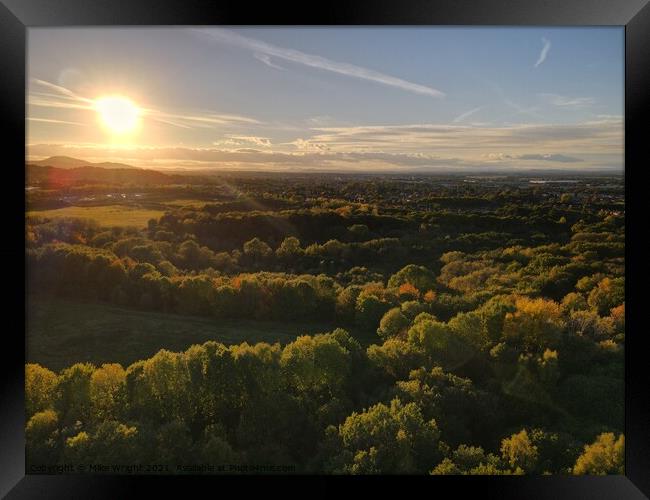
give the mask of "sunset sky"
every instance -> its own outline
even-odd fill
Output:
[[[116,161],[149,168],[204,168],[269,170],[402,171],[562,169],[623,170],[624,28],[263,28],[168,27],[164,28],[34,28],[28,29],[27,150],[29,160],[61,154],[91,161]]]

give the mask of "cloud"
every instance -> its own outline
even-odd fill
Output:
[[[565,163],[569,163],[582,162],[583,160],[579,158],[558,154],[525,154],[515,155],[499,153],[491,153],[486,155],[486,158],[493,160],[512,160],[547,161]]]
[[[32,78],[32,82],[40,86],[48,89],[53,91],[57,94],[65,96],[71,99],[79,101],[88,103],[92,103],[91,99],[83,97],[77,94],[71,90],[65,87],[58,85],[52,83],[47,81],[35,78]]]
[[[50,119],[34,117],[28,117],[27,120],[30,121],[58,124],[65,124],[81,126],[86,126],[86,124],[78,122],[61,120],[54,119]]]
[[[446,96],[443,92],[431,87],[411,82],[373,70],[347,63],[334,61],[321,56],[309,54],[296,50],[277,46],[255,39],[244,36],[230,30],[216,29],[195,29],[197,33],[212,40],[226,43],[253,51],[254,55],[258,58],[263,55],[327,71],[373,82],[410,92],[431,97],[440,98]]]
[[[543,118],[536,112],[539,108],[534,106],[526,108],[516,103],[509,99],[504,99],[505,104],[516,112],[515,115],[520,114],[524,114],[539,119]]]
[[[550,93],[539,93],[538,96],[546,101],[551,104],[559,107],[572,108],[581,108],[589,106],[594,104],[595,100],[590,97],[568,97],[556,94]]]
[[[28,106],[51,108],[82,110],[93,110],[93,106],[89,104],[80,103],[59,99],[55,96],[54,98],[37,94],[32,94],[27,97],[27,102]]]
[[[279,70],[284,70],[284,68],[280,66],[273,63],[269,55],[260,53],[254,53],[254,57],[262,62],[268,66]]]
[[[484,164],[487,158],[492,163],[498,159],[510,160],[518,159],[540,167],[581,162],[581,166],[587,168],[600,163],[607,163],[613,168],[623,168],[623,129],[621,120],[612,119],[571,124],[537,124],[498,126],[489,125],[485,126],[450,124],[381,125],[348,127],[323,127],[311,129],[315,132],[311,137],[302,139],[302,148],[307,151],[310,144],[318,144],[320,148],[328,147],[330,151],[399,154],[397,153],[434,155],[443,158],[459,158],[469,163]],[[502,151],[507,151],[510,157],[506,158]]]
[[[453,123],[447,124],[424,123],[371,125],[305,126],[282,132],[281,136],[259,134],[234,132],[223,135],[209,147],[165,147],[159,143],[151,146],[116,147],[100,144],[33,144],[27,148],[31,155],[47,156],[62,155],[82,158],[91,161],[116,161],[151,168],[201,168],[295,170],[398,171],[402,170],[433,171],[480,168],[496,169],[531,168],[559,169],[574,165],[582,170],[597,169],[622,169],[624,129],[621,116],[601,116],[589,121],[559,124],[537,124],[485,125]]]
[[[538,58],[535,64],[534,63],[534,68],[536,68],[542,64],[546,59],[549,51],[551,47],[551,42],[547,39],[543,37],[542,36],[542,40],[543,46],[540,53]]]
[[[470,110],[458,116],[453,119],[453,122],[456,123],[460,122],[479,111],[484,107],[480,106]]]
[[[144,117],[165,124],[181,128],[212,128],[216,125],[245,125],[260,124],[261,122],[253,118],[237,115],[211,112],[191,113],[177,113],[154,108],[142,107],[141,111]],[[45,92],[37,90],[30,90],[27,100],[27,105],[39,107],[91,111],[95,110],[94,100],[81,96],[66,88],[40,79],[32,78],[31,82],[38,88],[44,88],[51,92]]]
[[[298,150],[303,150],[326,151],[332,149],[328,146],[311,140],[307,140],[299,138],[291,142],[287,144],[289,144],[296,147]]]
[[[271,140],[267,137],[259,137],[251,135],[227,135],[226,138],[220,141],[217,141],[213,144],[216,146],[222,145],[227,146],[241,146],[245,144],[253,144],[257,146],[261,146],[267,148],[271,147]]]
[[[518,159],[525,160],[535,160],[550,161],[566,163],[580,162],[583,161],[582,159],[564,155],[560,154],[542,154],[544,155],[536,154],[526,154],[518,156]]]
[[[527,108],[516,103],[507,97],[503,89],[495,82],[489,80],[485,80],[481,79],[501,100],[507,107],[515,111],[514,115],[524,114],[533,118],[542,119],[542,117],[537,113],[538,107],[529,107]]]
[[[34,144],[28,146],[29,155],[33,157],[63,155],[95,160],[108,159],[115,161],[130,162],[141,166],[161,161],[176,166],[180,164],[192,164],[196,167],[215,166],[231,166],[237,168],[252,168],[271,169],[279,167],[296,167],[304,169],[320,168],[325,169],[367,170],[371,164],[375,168],[437,167],[459,167],[470,165],[458,158],[445,158],[434,155],[422,154],[367,152],[275,152],[244,148],[236,150],[226,150],[215,148],[161,147],[146,147],[112,148],[101,145]]]

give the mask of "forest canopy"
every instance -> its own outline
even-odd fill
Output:
[[[184,332],[183,350],[160,349],[154,330],[138,335],[137,342],[146,343],[153,355],[118,362],[110,352],[100,352],[94,363],[86,355],[94,346],[83,338],[93,325],[59,321],[51,336],[66,364],[56,368],[29,348],[26,366],[27,464],[156,463],[167,473],[188,473],[182,464],[277,464],[299,473],[370,474],[622,474],[624,451],[623,389],[625,332],[624,202],[619,178],[583,177],[574,184],[532,184],[523,176],[467,184],[464,178],[366,176],[361,178],[322,175],[310,177],[229,178],[227,193],[220,184],[137,186],[137,207],[163,212],[143,227],[104,224],[97,220],[47,216],[51,208],[65,199],[82,205],[91,193],[135,192],[136,187],[80,184],[30,192],[28,201],[38,208],[25,221],[29,302],[60,299],[79,306],[98,304],[174,318],[289,323],[300,321],[332,325],[295,336],[288,341],[199,341]]]

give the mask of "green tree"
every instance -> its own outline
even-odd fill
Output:
[[[417,405],[413,403],[403,405],[399,399],[393,399],[389,406],[380,403],[361,413],[353,413],[339,426],[340,450],[339,463],[343,463],[341,472],[356,474],[401,474],[423,473],[431,469],[441,458],[439,447],[439,432],[435,420],[425,421]]]
[[[288,379],[291,386],[299,393],[319,392],[325,390],[330,396],[339,393],[350,371],[349,351],[339,344],[333,336],[324,334],[312,336],[301,336],[284,348],[280,360],[280,364]]]
[[[447,370],[456,369],[468,362],[474,355],[473,349],[467,344],[446,324],[437,320],[425,319],[418,322],[417,317],[415,322],[408,332],[408,342],[423,351],[432,364],[438,364]]]
[[[92,418],[92,406],[90,394],[90,380],[95,370],[94,366],[88,363],[78,363],[62,371],[59,380],[57,391],[56,408],[64,425],[73,424],[77,421],[84,423],[88,423]]]
[[[58,445],[59,425],[58,414],[54,411],[49,409],[34,414],[28,421],[25,429],[27,462],[32,464],[45,465],[53,464],[57,462],[58,452]]]
[[[355,321],[358,326],[369,331],[376,330],[382,317],[390,307],[390,304],[371,294],[367,294],[364,292],[358,296],[355,311]]]
[[[397,336],[401,333],[406,331],[409,322],[408,320],[399,307],[395,307],[386,312],[381,319],[377,333],[381,338],[385,339]]]
[[[291,236],[286,238],[285,238],[275,252],[276,256],[283,262],[287,263],[292,262],[296,259],[301,257],[304,253],[298,238]]]
[[[418,368],[425,363],[425,356],[421,349],[408,342],[398,339],[390,338],[381,345],[372,345],[367,348],[367,356],[371,364],[394,379],[402,379],[407,378],[411,370]]]
[[[259,266],[263,264],[273,255],[273,251],[267,243],[256,237],[244,243],[243,250],[244,255],[252,265]]]

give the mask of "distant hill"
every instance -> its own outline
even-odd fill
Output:
[[[114,169],[139,169],[131,165],[119,163],[105,162],[95,163],[75,158],[64,156],[53,156],[42,160],[30,162],[32,165],[53,167],[61,169],[71,169],[89,166],[101,168]]]
[[[26,164],[26,182],[31,186],[52,187],[59,187],[71,185],[92,184],[127,185],[157,185],[180,184],[201,184],[215,182],[204,177],[193,175],[170,175],[158,171],[138,168],[112,168],[93,166],[88,166],[61,168],[49,166],[43,166],[36,164]]]

